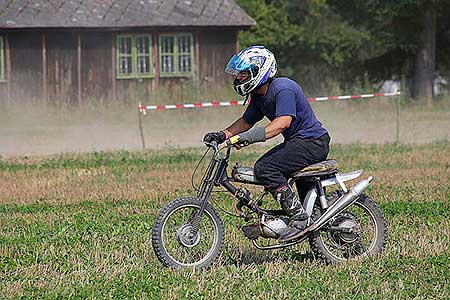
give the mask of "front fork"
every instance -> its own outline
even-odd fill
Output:
[[[215,186],[223,185],[226,189],[235,194],[236,188],[229,183],[227,179],[226,170],[228,163],[226,160],[219,158],[215,158],[211,160],[201,186],[198,192],[197,197],[201,202],[200,209],[195,216],[192,222],[191,233],[192,237],[196,235],[199,228],[200,222],[205,209],[214,187]]]

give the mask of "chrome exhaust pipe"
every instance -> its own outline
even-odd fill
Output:
[[[322,227],[332,218],[338,214],[352,204],[356,199],[368,186],[373,179],[373,177],[371,176],[366,179],[359,182],[349,190],[349,192],[339,198],[333,205],[329,207],[323,215],[313,224],[305,229],[304,233],[320,229]]]

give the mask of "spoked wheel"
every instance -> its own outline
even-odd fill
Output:
[[[208,203],[197,227],[195,221],[201,205],[197,198],[191,197],[182,197],[174,200],[169,203],[159,212],[153,224],[152,239],[152,245],[156,255],[161,262],[166,266],[177,268],[191,267],[196,268],[208,267],[216,260],[220,253],[223,245],[224,235],[224,231],[223,224],[219,216],[212,206]]]
[[[331,263],[373,255],[379,253],[384,249],[387,237],[387,226],[382,212],[373,200],[364,194],[359,197],[355,203],[339,214],[331,221],[328,226],[310,236],[309,241],[311,247],[316,256],[327,263]]]

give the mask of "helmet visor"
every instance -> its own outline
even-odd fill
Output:
[[[246,71],[250,71],[254,65],[254,63],[252,63],[248,60],[247,59],[243,59],[237,55],[235,54],[230,60],[227,65],[225,69],[225,72],[232,75],[237,75],[241,72]]]

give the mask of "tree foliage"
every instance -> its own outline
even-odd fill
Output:
[[[260,0],[246,0],[237,2],[256,20],[257,24],[251,31],[241,33],[240,39],[242,46],[258,44],[264,45],[276,53],[281,75],[294,77],[302,82],[304,86],[313,92],[323,92],[331,89],[335,79],[346,76],[345,66],[349,64],[355,59],[354,54],[370,38],[365,30],[359,30],[347,22],[334,12],[328,3],[324,0],[293,1],[285,0],[266,1]]]
[[[418,48],[422,47],[420,37],[424,25],[422,17],[427,10],[432,9],[436,14],[435,44],[436,71],[443,75],[450,75],[450,0],[306,0],[302,1],[290,0],[239,0],[236,2],[256,20],[257,25],[249,31],[240,34],[241,46],[262,44],[275,52],[280,68],[280,74],[295,77],[308,89],[313,92],[330,92],[336,83],[339,83],[339,89],[348,91],[353,87],[362,83],[377,84],[387,79],[404,77],[412,79],[417,65]]]

